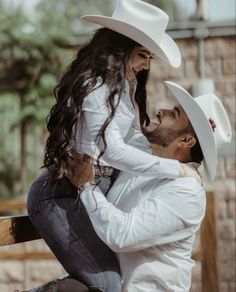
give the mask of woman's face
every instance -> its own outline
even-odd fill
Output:
[[[147,49],[144,47],[140,46],[135,48],[134,49],[131,54],[130,57],[128,64],[128,72],[129,70],[131,74],[136,76],[140,71],[144,70],[148,70],[150,67],[150,60],[153,59],[155,54],[152,53]]]

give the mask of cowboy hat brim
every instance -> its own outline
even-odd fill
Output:
[[[205,170],[206,178],[211,182],[214,178],[216,174],[217,156],[217,149],[214,137],[212,128],[208,119],[198,104],[194,99],[185,89],[178,85],[174,83],[169,81],[165,81],[165,83],[170,91],[171,91],[177,100],[184,110],[196,134],[202,150],[203,156],[203,166]]]
[[[165,33],[164,34],[160,43],[146,34],[142,31],[126,22],[116,19],[109,17],[98,15],[87,15],[80,17],[85,20],[102,26],[110,29],[128,37],[141,45],[145,47],[169,64],[175,68],[180,67],[181,63],[181,56],[179,48],[169,35]]]

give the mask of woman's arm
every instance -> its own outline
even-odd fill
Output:
[[[105,131],[105,135],[107,146],[105,153],[102,158],[106,161],[107,164],[117,169],[133,173],[138,173],[144,175],[150,175],[168,178],[175,178],[179,176],[181,172],[180,164],[177,160],[173,160],[161,158],[152,155],[127,144],[125,142],[122,136],[114,117]],[[84,100],[83,105],[83,117],[91,137],[96,141],[97,134],[109,115],[109,110],[106,105],[107,87],[108,86],[104,85],[92,91]],[[103,143],[101,142],[96,144],[100,150],[104,147]]]

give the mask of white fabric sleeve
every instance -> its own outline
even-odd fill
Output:
[[[177,211],[160,200],[155,196],[149,198],[143,201],[129,212],[127,213],[122,211],[109,202],[107,200],[98,188],[89,187],[84,190],[81,196],[82,201],[86,208],[94,228],[98,236],[115,252],[130,252],[147,248],[152,246],[165,244],[178,241],[188,237],[196,231],[196,227],[200,224],[203,214],[198,214],[195,218],[191,218],[191,214],[192,208],[188,208],[190,215],[182,217]]]
[[[113,118],[106,130],[105,135],[107,146],[105,153],[102,157],[106,162],[109,165],[117,169],[133,173],[137,173],[150,176],[150,175],[172,179],[179,176],[180,168],[180,163],[176,160],[166,159],[157,157],[145,152],[125,143],[118,126],[116,123],[115,118]],[[94,141],[96,141],[97,134],[109,115],[109,111],[106,104],[107,86],[103,85],[93,91],[84,99],[82,108],[85,122],[89,132]],[[100,150],[104,147],[102,142],[96,144]]]

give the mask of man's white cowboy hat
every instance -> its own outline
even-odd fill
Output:
[[[206,178],[211,182],[214,178],[216,173],[217,159],[217,150],[222,147],[225,143],[229,143],[231,139],[232,135],[230,123],[226,112],[223,105],[219,99],[215,94],[211,93],[205,94],[194,98],[183,88],[179,85],[173,82],[165,81],[165,83],[170,90],[174,95],[178,102],[184,110],[193,127],[201,147],[203,155],[203,164],[206,174]]]
[[[169,18],[166,13],[157,7],[139,0],[119,0],[111,17],[99,15],[86,15],[81,17],[90,22],[95,23],[115,31],[132,39],[149,50],[154,53],[172,66],[176,68],[181,65],[181,55],[178,47],[171,37],[165,33],[168,24]]]

